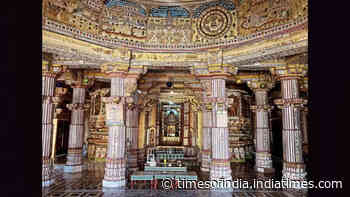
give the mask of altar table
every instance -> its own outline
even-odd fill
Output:
[[[197,181],[198,179],[197,173],[193,171],[183,172],[177,172],[179,171],[171,172],[166,172],[148,171],[136,171],[130,176],[131,180],[131,187],[132,189],[135,182],[133,181],[145,181],[143,182],[150,181],[151,183],[151,190],[152,188],[156,189],[158,185],[158,180],[168,179],[172,179],[174,182],[174,186],[177,186],[178,182],[178,180],[190,180]]]
[[[145,166],[144,169],[146,171],[159,171],[174,172],[185,172],[187,171],[187,167],[171,167],[165,166],[167,167],[155,166]]]

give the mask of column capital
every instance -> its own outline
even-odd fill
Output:
[[[68,104],[66,105],[68,109],[72,111],[75,110],[88,110],[90,106],[88,105],[90,104],[76,103],[71,103],[73,104]]]
[[[290,107],[288,106],[303,108],[307,103],[307,99],[297,98],[291,98],[289,99],[275,99],[274,102],[278,107],[280,109],[282,109],[286,107]]]
[[[238,71],[238,67],[232,65],[226,64],[211,64],[213,65],[199,66],[193,66],[192,69],[192,74],[201,80],[218,79],[226,79],[230,77],[232,77],[232,75],[236,75]]]
[[[144,65],[132,65],[128,62],[118,62],[114,63],[108,63],[101,65],[101,72],[107,74],[108,77],[112,78],[112,77],[131,78],[139,78],[140,76],[141,75],[146,73],[147,71],[147,67]]]
[[[260,75],[262,76],[257,76],[255,79],[248,81],[247,82],[248,87],[253,91],[255,92],[258,91],[264,91],[268,92],[270,90],[275,86],[275,82],[272,78],[271,76],[267,75]]]
[[[112,96],[108,97],[102,97],[102,102],[103,102],[107,104],[115,104],[124,103],[125,99],[124,97],[118,96]]]
[[[68,67],[57,64],[51,64],[47,61],[46,60],[42,60],[42,76],[45,77],[55,77],[59,74],[64,72],[68,69],[66,68]]]
[[[287,64],[286,66],[282,66],[272,67],[270,70],[272,75],[276,75],[277,77],[277,79],[281,80],[291,78],[299,78],[303,77],[307,75],[307,69],[308,71],[307,65],[303,64]]]
[[[253,112],[262,111],[270,111],[275,107],[268,105],[254,105],[250,106],[250,108]]]

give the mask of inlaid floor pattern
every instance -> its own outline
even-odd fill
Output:
[[[138,196],[147,197],[200,197],[303,197],[307,194],[295,193],[293,194],[276,190],[235,190],[232,192],[227,192],[204,190],[165,190],[160,187],[156,190],[150,190],[148,183],[137,183],[134,187],[134,189],[130,189],[129,183],[125,189],[111,189],[107,190],[101,187],[104,173],[104,167],[103,163],[97,163],[87,162],[84,172],[71,174],[63,172],[62,166],[56,166],[55,173],[55,183],[49,187],[42,189],[43,197],[134,197]],[[232,174],[235,179],[247,180],[250,181],[257,178],[251,169],[251,168],[245,165],[232,166]],[[208,174],[199,173],[199,180],[208,180]]]

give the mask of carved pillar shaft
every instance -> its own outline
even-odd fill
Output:
[[[120,77],[111,77],[111,97],[104,98],[104,102],[106,102],[106,113],[107,117],[106,124],[109,130],[108,137],[107,155],[105,169],[105,173],[103,181],[103,187],[118,187],[125,186],[126,182],[125,177],[126,173],[125,148],[126,139],[125,130],[125,109],[124,102],[125,104],[124,91],[124,78]]]
[[[209,172],[210,167],[211,147],[211,123],[212,121],[211,112],[206,110],[203,110],[202,114],[203,120],[202,119],[203,124],[202,129],[202,156],[201,161],[202,159],[201,167],[201,171]]]
[[[273,173],[271,154],[270,145],[270,134],[269,113],[270,107],[268,103],[268,89],[255,89],[255,93],[256,105],[251,108],[256,112],[255,116],[256,132],[256,171],[264,173]]]
[[[67,161],[63,171],[67,172],[81,172],[83,163],[82,158],[82,152],[84,129],[84,113],[85,91],[86,87],[80,86],[73,86],[73,95],[72,104],[68,106],[71,111],[71,119],[69,135],[68,150]]]
[[[299,98],[299,91],[298,80],[301,76],[305,75],[307,70],[305,65],[295,64],[297,65],[288,65],[284,67],[279,67],[272,69],[272,73],[276,73],[281,81],[282,99],[276,99],[275,102],[282,110],[282,120],[283,128],[282,132],[283,138],[283,156],[284,160],[282,173],[284,179],[294,180],[296,181],[301,180],[305,180],[306,175],[305,166],[302,155],[302,137],[301,126],[300,122],[301,118],[300,109],[306,104],[306,100]]]
[[[212,116],[211,142],[212,150],[212,158],[210,166],[210,179],[213,180],[224,178],[226,180],[232,180],[230,163],[229,144],[228,128],[227,105],[225,82],[225,79],[210,79],[211,89],[211,95],[209,103],[212,103],[212,108],[211,112]]]
[[[305,168],[303,161],[302,152],[302,137],[300,121],[300,108],[296,107],[292,105],[284,105],[282,109],[283,133],[283,154],[284,158],[283,173],[283,177],[294,180],[304,179],[306,175]],[[290,99],[292,100],[299,98],[298,79],[283,79],[282,82],[282,99],[286,100]]]
[[[128,170],[135,171],[138,169],[137,160],[137,156],[138,146],[137,148],[138,142],[138,108],[135,106],[131,106],[133,107],[128,107],[126,113],[126,129],[127,139],[128,165]]]
[[[52,184],[54,180],[53,175],[53,167],[51,163],[50,157],[51,153],[51,140],[52,136],[53,126],[52,122],[54,113],[54,105],[52,101],[52,97],[54,96],[55,80],[55,75],[48,73],[44,73],[42,79],[42,136],[42,186],[44,187],[48,186]]]

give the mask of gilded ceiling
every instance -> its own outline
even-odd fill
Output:
[[[219,63],[232,65],[247,69],[252,69],[274,64],[264,62],[300,53],[307,52],[307,22],[308,4],[307,0],[43,0],[43,51],[54,54],[55,63],[79,67],[83,65],[90,68],[98,68],[103,64],[110,62],[130,63],[136,65],[144,65],[150,67],[188,67]],[[213,58],[209,58],[210,54],[214,54]]]
[[[62,33],[71,31],[74,36],[83,38],[93,42],[100,40],[110,43],[109,47],[124,43],[128,45],[135,45],[141,48],[160,48],[166,45],[170,48],[196,48],[200,46],[208,46],[220,43],[224,44],[228,44],[236,39],[242,39],[246,36],[261,31],[282,25],[305,19],[307,16],[307,0],[249,0],[235,1],[227,0],[205,1],[191,1],[181,0],[159,1],[159,3],[175,3],[171,6],[161,6],[146,4],[146,1],[114,0],[43,0],[43,27],[48,30]],[[191,2],[192,6],[181,6],[181,2],[185,4]],[[158,1],[150,1],[154,3]]]

